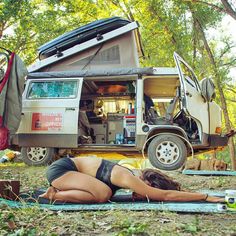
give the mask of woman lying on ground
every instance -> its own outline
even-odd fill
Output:
[[[136,176],[131,170],[109,161],[92,157],[74,158],[70,158],[64,157],[54,162],[48,169],[46,175],[51,186],[48,188],[47,192],[39,196],[55,201],[55,200],[68,202],[81,203],[96,203],[107,202],[115,193],[119,188],[129,189],[133,191],[133,197],[139,199],[147,199],[159,201],[176,201],[180,202],[193,201],[222,202],[221,198],[209,196],[207,194],[199,193],[195,193],[180,191],[180,186],[179,184],[160,172],[154,169],[147,169],[143,170]]]

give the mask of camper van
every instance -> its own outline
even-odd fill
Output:
[[[222,147],[227,145],[228,138],[221,135],[221,109],[213,100],[213,93],[209,94],[203,89],[204,83],[200,84],[190,67],[175,53],[176,68],[135,68],[100,71],[95,70],[70,72],[41,72],[29,74],[23,96],[23,106],[21,123],[17,133],[18,145],[22,147],[23,158],[26,163],[32,165],[41,165],[50,162],[55,152],[61,148],[67,148],[80,150],[93,151],[144,152],[154,167],[166,170],[173,170],[181,167],[189,155]],[[210,84],[209,80],[205,80],[206,86]]]
[[[221,109],[214,101],[215,92],[213,82],[209,79],[204,79],[200,82],[189,65],[175,52],[174,57],[176,66],[171,68],[161,67],[140,68],[138,58],[142,52],[137,30],[138,26],[137,22],[131,22],[118,18],[112,18],[95,22],[64,35],[42,46],[39,50],[39,61],[30,67],[25,86],[20,126],[12,142],[21,147],[22,157],[25,163],[32,165],[41,165],[50,163],[54,155],[61,149],[71,149],[76,151],[134,153],[142,153],[144,157],[148,158],[153,166],[165,170],[174,170],[181,167],[188,156],[207,151],[221,148],[227,145],[228,137],[221,135]]]

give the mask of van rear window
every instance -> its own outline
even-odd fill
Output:
[[[78,85],[77,81],[34,81],[36,82],[31,82],[29,86],[27,99],[35,99],[54,98],[76,98],[77,95]]]

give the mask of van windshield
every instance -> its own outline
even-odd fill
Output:
[[[54,98],[76,98],[78,89],[78,85],[77,81],[34,81],[36,82],[31,82],[29,86],[27,99],[35,99]]]

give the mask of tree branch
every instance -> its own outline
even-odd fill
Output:
[[[192,0],[193,3],[198,3],[206,5],[210,7],[219,12],[227,13],[227,11],[225,9],[214,4],[209,3],[204,1],[198,0]]]
[[[227,99],[226,97],[226,100],[232,102],[236,103],[236,99]]]
[[[236,19],[236,13],[234,9],[232,7],[230,3],[226,0],[221,0],[221,1],[223,5],[226,10],[227,14],[231,16],[235,21]]]
[[[154,7],[151,5],[149,5],[148,8],[154,19],[156,17],[160,23],[163,27],[165,31],[169,34],[171,38],[171,42],[175,45],[177,44],[177,42],[175,38],[173,33],[169,27],[164,21],[162,17],[157,13],[159,12],[155,12]]]
[[[235,20],[236,20],[236,13],[230,4],[227,0],[221,0],[222,3],[224,7],[220,7],[214,4],[199,0],[192,0],[193,3],[198,3],[206,5],[210,7],[219,12],[228,14],[229,15]]]
[[[233,48],[236,46],[232,45],[228,45],[230,44],[226,42],[226,46],[227,45],[224,49],[224,51],[223,49],[220,55],[220,59],[221,58]]]
[[[226,90],[230,91],[236,94],[236,90],[235,90],[230,87],[230,85],[227,85]]]
[[[231,61],[227,63],[221,64],[221,66],[226,66],[231,67],[229,66],[234,66],[236,61],[236,58]]]

